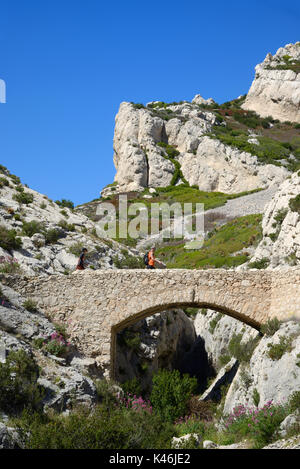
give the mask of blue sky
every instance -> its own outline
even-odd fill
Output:
[[[114,119],[121,101],[147,102],[153,100],[172,101],[191,100],[197,92],[206,98],[212,97],[219,102],[224,102],[248,91],[254,75],[254,66],[263,60],[268,52],[275,53],[280,46],[300,40],[300,5],[298,1],[256,0],[207,2],[192,0],[181,1],[161,0],[142,1],[60,0],[45,1],[35,0],[2,0],[0,6],[0,78],[6,81],[8,102],[0,105],[0,161],[32,188],[46,194],[53,199],[68,198],[79,204],[98,197],[101,188],[112,181],[115,173],[112,159]]]

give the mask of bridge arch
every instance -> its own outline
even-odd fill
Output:
[[[290,268],[282,271],[251,270],[243,271],[220,269],[195,270],[177,269],[155,270],[119,270],[77,271],[76,275],[55,275],[47,277],[15,277],[0,275],[1,282],[14,288],[25,297],[36,301],[37,305],[53,322],[65,322],[71,340],[85,357],[92,357],[107,376],[114,366],[116,332],[141,319],[161,311],[171,308],[193,307],[208,308],[224,313],[257,329],[269,319],[276,317],[281,320],[296,318],[300,319],[300,268]]]
[[[157,297],[153,305],[140,310],[141,311],[133,311],[131,315],[126,317],[125,319],[116,324],[111,327],[110,356],[110,376],[113,380],[116,375],[116,364],[117,338],[117,334],[126,328],[127,328],[146,318],[158,313],[169,310],[183,309],[189,307],[201,309],[202,308],[210,309],[229,316],[244,323],[245,324],[254,328],[260,331],[260,324],[248,316],[238,311],[231,309],[221,304],[203,301],[175,301],[167,303],[163,303]]]

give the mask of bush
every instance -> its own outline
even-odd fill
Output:
[[[37,310],[37,306],[36,302],[31,299],[28,299],[24,301],[23,306],[25,309],[31,312],[36,312]]]
[[[21,412],[26,407],[30,409],[38,409],[42,400],[43,394],[37,384],[38,372],[38,368],[34,361],[22,350],[15,352],[10,352],[8,355],[5,363],[0,363],[0,407],[4,412],[13,413],[13,414]]]
[[[268,351],[268,356],[273,360],[279,360],[284,354],[284,353],[292,351],[291,342],[292,344],[292,340],[289,336],[289,338],[282,336],[281,335],[279,344],[273,344],[269,343],[268,346],[269,350]]]
[[[263,258],[259,260],[257,260],[248,264],[248,268],[263,269],[265,269],[270,264],[270,260],[267,258]]]
[[[37,233],[41,233],[43,231],[44,227],[43,223],[40,222],[36,220],[33,220],[28,222],[24,221],[22,227],[22,233],[25,235],[30,237],[34,235],[33,234]]]
[[[141,341],[140,332],[131,331],[127,329],[122,330],[117,336],[118,345],[127,347],[135,351],[138,351],[140,347],[141,343]]]
[[[74,209],[74,204],[71,200],[63,199],[61,201],[57,200],[54,202],[61,207],[65,207],[67,208]]]
[[[17,260],[13,258],[1,256],[0,259],[0,271],[1,273],[14,274],[20,271],[20,265],[19,265]]]
[[[234,408],[233,412],[225,419],[226,432],[233,435],[235,441],[239,441],[247,436],[253,439],[256,448],[261,448],[271,442],[275,435],[281,423],[287,415],[287,407],[280,405],[275,405],[269,400],[262,408],[251,408],[240,405]]]
[[[298,212],[296,213],[300,214],[300,194],[299,194],[294,198],[290,199],[289,204],[290,209],[294,212]]]
[[[256,388],[254,388],[252,397],[253,399],[253,401],[256,407],[258,407],[260,400],[260,395]]]
[[[289,399],[289,404],[290,412],[292,413],[300,410],[300,391],[297,391],[293,392]]]
[[[6,178],[2,177],[0,177],[0,187],[7,186],[9,186],[9,182]]]
[[[165,370],[159,370],[153,377],[153,386],[150,399],[155,411],[163,418],[170,422],[186,414],[188,406],[188,402],[195,391],[197,386],[197,382],[196,378],[192,378],[186,374],[181,377],[178,370],[169,371]]]
[[[59,221],[58,225],[63,229],[67,231],[69,231],[74,232],[75,230],[75,225],[73,224],[68,224],[66,220],[63,219]]]
[[[120,259],[118,255],[114,256],[112,259],[114,264],[116,268],[121,269],[140,269],[145,267],[145,265],[142,257],[138,257],[124,253],[124,258]]]
[[[259,337],[251,338],[247,343],[242,343],[243,334],[234,334],[231,339],[228,346],[228,350],[231,356],[234,356],[240,363],[244,362],[245,363],[249,362],[256,347],[259,341]]]
[[[60,231],[54,228],[53,229],[49,229],[44,231],[43,234],[45,236],[45,240],[46,244],[55,244],[61,236],[61,235]]]
[[[9,174],[9,172],[7,171],[12,181],[16,184],[21,184],[21,181],[19,177],[13,174]]]
[[[20,249],[22,245],[22,241],[21,238],[17,237],[17,233],[15,230],[11,229],[11,230],[7,229],[4,225],[0,225],[0,247],[7,251],[15,250]]]
[[[186,315],[191,318],[195,318],[199,311],[199,309],[198,308],[190,307],[186,307],[188,308],[184,308],[183,310]]]
[[[121,384],[121,388],[122,388],[125,394],[137,395],[138,396],[142,395],[142,388],[141,384],[137,379],[135,376],[133,379],[125,381],[125,382]]]
[[[33,194],[26,192],[20,192],[18,193],[13,195],[13,200],[16,200],[18,203],[23,204],[27,204],[25,205],[32,203],[34,199]]]
[[[83,407],[75,410],[69,416],[55,415],[51,416],[27,415],[19,425],[22,430],[23,435],[27,435],[26,444],[27,449],[113,449],[162,449],[169,448],[174,431],[173,426],[162,420],[158,415],[154,415],[142,410],[127,409],[116,407],[110,410],[103,405],[99,405],[91,412]]]
[[[276,317],[274,319],[270,319],[266,322],[268,323],[263,324],[261,328],[261,332],[265,335],[269,336],[273,336],[275,332],[279,330],[281,323]]]
[[[221,319],[223,315],[220,313],[218,313],[218,315],[210,321],[209,326],[209,331],[212,335],[213,334],[216,327],[218,323]]]
[[[68,248],[68,251],[72,254],[77,257],[79,257],[81,253],[84,246],[83,243],[79,242],[77,242],[73,244]]]

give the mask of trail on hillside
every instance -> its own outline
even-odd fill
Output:
[[[263,213],[267,204],[269,203],[274,195],[277,191],[279,186],[275,184],[270,187],[261,191],[243,196],[227,201],[225,205],[211,209],[206,211],[204,217],[204,222],[205,232],[209,231],[213,227],[213,223],[220,225],[227,223],[231,219],[253,214]],[[144,239],[140,240],[137,244],[136,248],[141,251],[151,244],[157,244],[163,240],[163,232],[158,233],[160,234],[151,235]]]

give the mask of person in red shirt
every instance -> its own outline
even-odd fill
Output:
[[[148,254],[148,263],[147,268],[150,269],[155,269],[155,247],[152,247]]]

